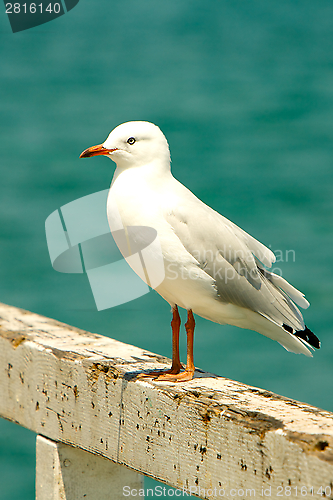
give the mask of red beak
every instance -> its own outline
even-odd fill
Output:
[[[116,148],[112,149],[108,149],[106,148],[101,144],[99,145],[93,146],[85,150],[80,154],[80,158],[85,158],[94,156],[99,155],[106,155],[106,156],[110,153],[118,149]]]

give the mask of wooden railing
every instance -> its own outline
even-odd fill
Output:
[[[178,384],[135,379],[136,372],[169,365],[169,359],[97,334],[83,331],[48,318],[0,303],[0,415],[37,433],[36,500],[117,499],[136,496],[142,498],[143,491],[142,474],[166,483],[156,493],[162,497],[185,497],[190,494],[209,499],[226,497],[239,499],[252,497],[333,498],[333,414],[269,392],[197,370],[192,381]],[[146,491],[146,499],[152,494]]]

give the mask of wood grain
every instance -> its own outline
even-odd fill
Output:
[[[253,489],[256,496],[265,496],[262,489],[271,488],[271,497],[277,496],[277,488],[283,488],[282,495],[291,498],[319,498],[316,492],[322,488],[333,488],[333,413],[253,387],[197,370],[192,381],[179,384],[134,379],[138,371],[169,366],[170,361],[163,357],[100,335],[83,331],[47,318],[0,303],[0,415],[57,442],[65,443],[104,457],[173,486],[196,494],[203,498],[218,498],[222,489],[230,496],[231,488],[244,493],[243,497],[247,499],[246,489]],[[286,488],[294,488],[289,496]],[[311,486],[315,492],[311,495]]]

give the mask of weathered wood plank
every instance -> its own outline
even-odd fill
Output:
[[[214,498],[222,488],[227,493],[234,489],[241,492],[252,488],[258,496],[263,496],[262,489],[272,488],[270,496],[277,497],[278,488],[292,487],[290,498],[298,498],[303,487],[302,498],[314,498],[319,488],[333,488],[333,414],[329,412],[224,378],[197,371],[193,381],[181,384],[136,380],[132,377],[137,370],[164,367],[169,362],[165,358],[102,336],[86,332],[35,314],[0,304],[0,415],[49,438],[98,454],[178,488],[184,488],[204,498]]]
[[[138,492],[143,489],[143,476],[125,467],[104,458],[65,444],[52,441],[38,434],[36,442],[36,500],[104,500],[108,499],[119,500],[124,499],[123,490],[124,484],[131,490]]]

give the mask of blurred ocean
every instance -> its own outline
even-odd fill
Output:
[[[103,142],[111,129],[127,120],[149,120],[160,126],[170,143],[174,175],[201,199],[278,253],[283,276],[306,294],[312,306],[304,313],[307,325],[322,339],[322,349],[312,359],[288,353],[279,344],[251,331],[216,325],[197,317],[195,363],[200,368],[333,411],[332,390],[333,362],[332,308],[333,188],[333,5],[331,0],[224,2],[213,0],[205,3],[194,0],[158,2],[152,0],[81,1],[70,13],[34,29],[12,34],[4,7],[0,16],[1,92],[0,300],[164,355],[171,356],[170,307],[155,292],[113,309],[97,312],[86,275],[59,274],[51,268],[43,226],[49,214],[64,204],[108,187],[114,171],[113,163],[104,157],[83,161],[77,157],[86,147]],[[1,419],[0,424],[0,500],[30,500],[34,499],[35,434]],[[185,359],[185,341],[183,333],[182,350]]]

